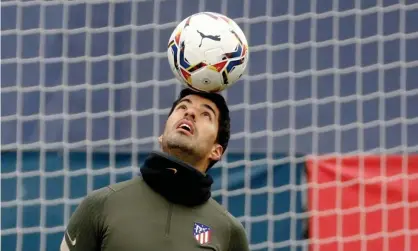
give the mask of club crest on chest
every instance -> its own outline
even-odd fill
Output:
[[[195,222],[193,228],[193,236],[199,244],[205,244],[210,242],[211,238],[212,231],[210,227],[206,225],[199,223]]]

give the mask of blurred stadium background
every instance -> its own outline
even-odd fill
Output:
[[[148,151],[158,149],[157,141],[171,104],[182,87],[175,81],[167,63],[166,50],[168,39],[177,22],[198,11],[216,11],[233,18],[244,30],[250,43],[250,60],[248,72],[240,82],[224,93],[232,112],[232,137],[227,155],[211,172],[215,179],[213,196],[246,226],[252,250],[348,250],[361,251],[418,250],[418,160],[412,156],[418,152],[418,0],[231,0],[77,1],[52,1],[1,1],[1,250],[57,250],[70,215],[84,196],[93,190],[138,175],[138,167]]]

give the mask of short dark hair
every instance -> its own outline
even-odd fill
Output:
[[[213,102],[217,107],[219,111],[218,128],[218,132],[216,142],[222,146],[223,150],[223,154],[226,150],[229,142],[230,136],[230,118],[229,109],[227,104],[223,96],[217,93],[211,93],[198,91],[188,88],[184,88],[180,93],[177,99],[174,101],[168,116],[170,116],[177,105],[183,98],[189,95],[197,95]],[[208,170],[218,161],[211,161],[209,164],[207,171]]]

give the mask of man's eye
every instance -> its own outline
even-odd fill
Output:
[[[209,117],[207,118],[211,118],[210,113],[208,112],[203,112],[203,115]]]
[[[186,109],[186,106],[185,105],[181,105],[177,108],[180,109]]]

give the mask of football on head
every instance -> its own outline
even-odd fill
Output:
[[[180,82],[188,87],[199,91],[208,92],[219,92],[229,87],[237,82],[245,72],[249,58],[248,43],[246,37],[241,29],[234,21],[222,14],[211,12],[200,12],[186,18],[176,26],[169,39],[167,54],[171,69],[176,77]]]

